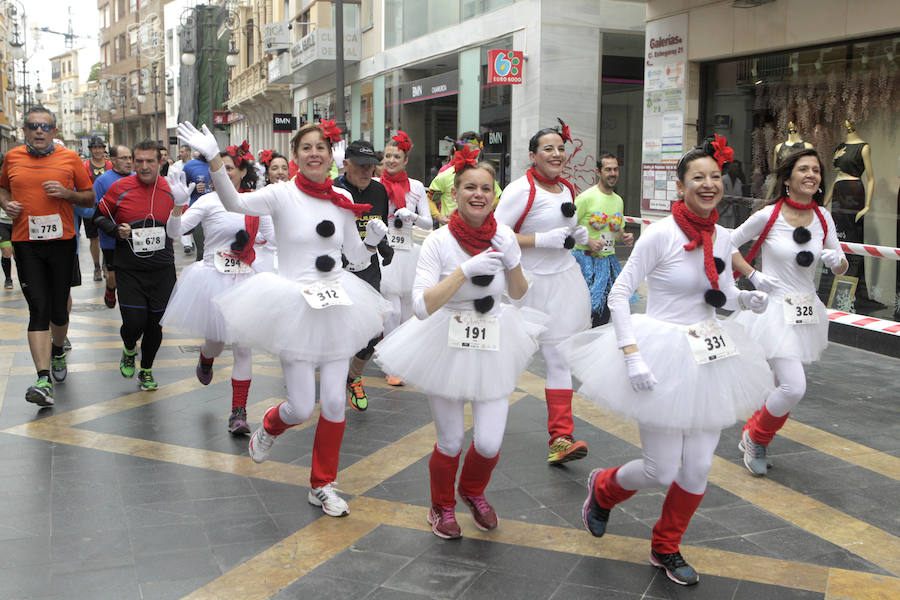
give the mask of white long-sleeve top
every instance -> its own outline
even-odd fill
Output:
[[[636,343],[631,324],[629,298],[645,278],[648,285],[647,315],[657,320],[684,325],[690,325],[715,317],[715,308],[705,302],[704,295],[711,287],[705,272],[702,246],[688,252],[682,247],[690,241],[671,215],[650,225],[639,238],[625,266],[613,285],[608,297],[608,304],[619,347]],[[716,225],[716,238],[713,245],[713,255],[724,262],[725,267],[718,277],[719,288],[726,296],[725,309],[736,310],[738,290],[734,283],[731,263],[732,243],[729,230]]]
[[[409,177],[410,190],[405,194],[406,208],[414,213],[418,216],[415,225],[423,229],[430,230],[433,226],[429,203],[424,186],[421,181]],[[390,212],[388,216],[391,221],[393,218],[393,204],[391,203],[389,208]],[[381,178],[376,177],[375,180],[381,183]]]
[[[174,232],[178,236],[195,228],[198,224],[202,223],[204,234],[204,249],[203,262],[210,266],[214,264],[214,258],[217,250],[224,250],[229,251],[237,232],[246,228],[244,217],[237,213],[227,211],[221,203],[217,194],[214,192],[202,195],[183,215],[179,221],[180,229]],[[263,215],[260,219],[259,230],[255,241],[256,251],[264,244],[274,243],[275,237],[274,227],[271,217]]]
[[[272,184],[256,191],[239,194],[234,188],[223,169],[211,172],[211,178],[217,190],[222,203],[229,211],[257,216],[271,216],[278,244],[279,258],[279,275],[295,281],[310,281],[332,278],[340,271],[342,250],[351,264],[370,260],[371,254],[361,239],[357,230],[355,216],[351,211],[337,207],[332,202],[312,197],[304,193],[291,181]],[[315,267],[316,257],[329,255],[335,262],[331,272],[321,272]],[[316,232],[316,226],[323,221],[331,221],[335,230],[332,236],[323,236]],[[333,187],[332,189],[343,195],[352,203],[349,192]]]
[[[804,244],[797,244],[793,238],[794,227],[787,223],[781,213],[777,217],[761,246],[760,253],[764,274],[778,277],[779,283],[772,292],[775,297],[793,293],[815,293],[814,277],[816,272],[815,265],[821,254],[824,240],[824,248],[840,251],[843,256],[832,215],[827,211],[820,208],[827,225],[828,231],[826,235],[818,218],[813,214],[812,223],[806,228],[810,231],[811,239]],[[774,205],[769,205],[754,213],[731,234],[734,253],[742,245],[751,240],[757,238],[764,228],[774,209]],[[795,258],[798,253],[805,250],[811,252],[815,260],[807,267],[800,266]]]
[[[464,262],[472,257],[459,244],[450,232],[449,227],[442,227],[432,233],[424,240],[418,261],[412,292],[412,298],[415,315],[420,319],[426,319],[429,315],[425,305],[424,292],[445,278]],[[468,279],[443,307],[453,310],[474,310],[473,301],[489,295],[494,297],[494,306],[488,314],[494,313],[499,309],[500,297],[507,289],[505,270],[494,276],[489,286],[477,286]],[[506,226],[498,223],[498,230]]]
[[[518,233],[525,234],[542,233],[561,227],[571,227],[577,225],[577,212],[571,217],[564,217],[560,207],[564,202],[575,202],[568,189],[563,188],[557,193],[550,193],[537,186],[534,202]],[[543,275],[558,273],[564,271],[576,263],[570,250],[563,248],[522,248],[522,267],[528,272]],[[523,176],[509,184],[502,193],[495,214],[497,221],[513,228],[526,208],[530,190],[527,177]]]

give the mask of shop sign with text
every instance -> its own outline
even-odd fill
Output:
[[[520,51],[495,49],[488,52],[488,84],[520,84],[523,82],[524,60],[524,53]]]

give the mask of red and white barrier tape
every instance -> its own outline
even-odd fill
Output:
[[[896,336],[900,336],[900,323],[893,321],[828,309],[828,317],[830,321],[874,331],[884,333],[892,334]]]
[[[841,242],[841,246],[845,253],[857,255],[870,256],[878,258],[884,258],[889,260],[900,261],[900,248],[896,248],[866,244]],[[654,223],[653,219],[624,216],[626,222],[630,223],[648,225]]]

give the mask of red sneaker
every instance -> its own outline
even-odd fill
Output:
[[[490,531],[496,529],[498,525],[498,518],[494,509],[486,500],[484,495],[474,496],[469,496],[463,495],[460,491],[459,495],[463,502],[467,505],[471,512],[475,525],[480,529],[484,531]]]
[[[462,537],[460,528],[455,517],[455,511],[453,507],[437,506],[432,506],[429,512],[427,519],[432,526],[432,530],[435,535],[443,539],[458,539]]]

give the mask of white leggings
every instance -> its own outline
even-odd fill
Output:
[[[493,400],[472,402],[474,441],[476,451],[484,458],[493,458],[499,453],[506,426],[509,400],[505,397]],[[428,396],[437,436],[437,449],[446,456],[455,457],[461,452],[465,437],[464,410],[465,401],[433,396]]]
[[[546,388],[551,389],[572,389],[572,379],[569,365],[563,353],[559,348],[557,343],[541,342],[541,350],[546,366]]]
[[[232,378],[236,380],[248,380],[252,378],[252,356],[250,347],[237,344],[232,344],[232,351],[234,360],[232,374]],[[226,343],[222,342],[205,339],[201,347],[201,353],[208,358],[214,358],[220,356]]]
[[[384,327],[384,335],[386,335],[395,329],[413,315],[412,299],[410,295],[402,296],[384,296],[392,305],[392,310],[386,315]]]
[[[316,363],[301,361],[288,361],[281,359],[287,391],[287,402],[281,403],[279,414],[283,422],[289,425],[299,424],[309,419],[314,410],[316,398],[315,381]],[[321,415],[328,421],[339,423],[345,421],[345,388],[350,358],[319,364],[320,401]]]
[[[628,490],[634,490],[652,487],[669,487],[674,480],[683,490],[692,494],[702,494],[705,490],[715,451],[720,435],[720,430],[686,431],[651,429],[640,427],[640,435],[643,457],[629,462],[619,468],[616,477],[619,485]]]
[[[799,360],[783,358],[773,358],[768,360],[774,374],[777,386],[768,397],[765,404],[768,411],[772,416],[779,417],[783,416],[791,411],[805,395],[806,387],[806,379],[803,365]]]

